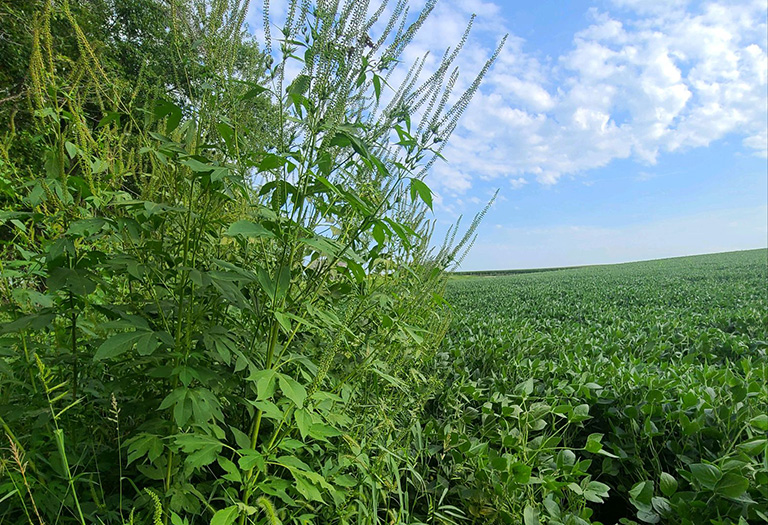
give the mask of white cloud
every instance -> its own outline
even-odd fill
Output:
[[[655,2],[615,0],[615,7],[633,14],[620,21],[610,13],[591,10],[592,23],[574,36],[572,48],[556,59],[543,61],[523,51],[524,40],[513,38],[476,97],[445,156],[461,170],[481,179],[534,175],[540,183],[553,184],[564,174],[573,174],[608,165],[614,159],[632,158],[643,163],[654,165],[660,153],[706,146],[729,135],[740,136],[744,147],[755,154],[766,157],[766,115],[768,111],[766,96],[766,8],[762,2],[745,2],[722,5],[713,1],[702,5],[695,11],[686,11],[688,1]]]
[[[686,0],[612,0],[608,11],[588,10],[589,25],[574,35],[571,46],[556,57],[542,57],[520,36],[512,35],[444,152],[450,165],[437,164],[428,182],[446,195],[460,196],[470,191],[475,180],[508,179],[514,188],[533,178],[544,184],[554,184],[562,177],[609,165],[613,160],[629,158],[653,166],[661,153],[703,147],[729,136],[738,139],[747,151],[766,158],[768,152],[766,79],[768,66],[765,0],[691,3]],[[404,65],[389,80],[396,87],[413,61],[430,51],[423,75],[433,72],[446,48],[459,42],[471,13],[477,13],[472,35],[458,61],[462,73],[454,90],[454,100],[469,84],[506,30],[501,3],[484,0],[442,0],[404,55]],[[273,2],[277,20],[285,16],[283,2]],[[249,18],[256,29],[261,26],[261,15],[255,9]]]

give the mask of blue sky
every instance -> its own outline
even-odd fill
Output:
[[[768,244],[768,109],[767,12],[764,0],[690,2],[686,0],[516,1],[442,0],[403,57],[406,64],[429,50],[436,61],[447,46],[458,42],[471,13],[478,15],[470,39],[458,61],[466,86],[503,35],[509,33],[509,40],[443,153],[449,162],[437,165],[426,179],[437,195],[434,214],[438,225],[436,237],[462,214],[468,219],[478,211],[498,187],[500,196],[479,229],[477,242],[461,267],[466,270],[540,267],[606,263],[764,247]]]

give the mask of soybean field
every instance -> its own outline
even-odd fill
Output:
[[[447,451],[443,474],[455,480],[475,517],[513,522],[518,515],[527,523],[689,523],[765,523],[768,510],[768,282],[765,249],[625,264],[492,276],[453,276],[446,294],[456,312],[438,360],[445,371],[445,388],[435,410],[443,426]]]

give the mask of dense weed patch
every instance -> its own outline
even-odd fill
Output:
[[[443,298],[445,270],[456,264],[470,243],[477,220],[450,245],[430,249],[432,192],[422,180],[450,136],[498,49],[460,94],[451,94],[459,73],[452,65],[466,38],[447,51],[430,77],[418,78],[426,57],[418,60],[397,85],[391,76],[404,50],[434,6],[430,1],[414,17],[400,1],[378,25],[384,7],[369,14],[367,2],[291,2],[284,26],[276,30],[265,3],[265,43],[256,46],[242,26],[249,4],[238,0],[95,2],[91,11],[74,2],[48,0],[11,11],[30,48],[19,110],[0,113],[11,125],[3,136],[0,168],[2,304],[0,338],[0,425],[5,449],[0,460],[0,520],[4,523],[158,523],[186,524],[419,522],[453,510],[406,473],[419,461],[411,455],[412,426],[438,383],[423,367],[433,357],[451,317]],[[126,54],[139,57],[136,75],[124,74],[109,59]]]

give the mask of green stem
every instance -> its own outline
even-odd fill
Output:
[[[79,367],[79,362],[77,354],[77,313],[74,306],[74,297],[72,293],[69,293],[71,328],[71,351],[73,360],[72,371],[73,375],[72,396],[74,402],[77,398]]]

